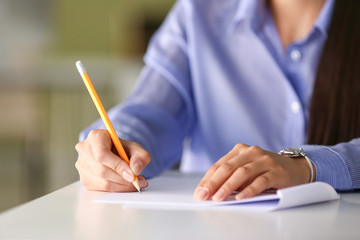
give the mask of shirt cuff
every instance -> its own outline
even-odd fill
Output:
[[[338,190],[352,190],[352,183],[350,175],[348,170],[344,161],[339,154],[330,148],[325,146],[311,145],[305,145],[301,147],[314,164],[316,169],[316,181],[326,182],[331,185]]]

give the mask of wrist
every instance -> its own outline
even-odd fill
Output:
[[[298,163],[300,163],[305,171],[308,172],[308,178],[302,182],[306,183],[310,183],[315,181],[316,177],[316,169],[314,165],[311,160],[303,150],[302,148],[288,148],[280,151],[279,154],[292,158],[298,158]]]

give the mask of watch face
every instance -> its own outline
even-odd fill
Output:
[[[280,151],[281,156],[282,155],[290,157],[301,157],[306,155],[304,151],[302,150],[304,149],[298,148],[287,148]]]

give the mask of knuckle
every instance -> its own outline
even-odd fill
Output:
[[[79,141],[75,146],[75,149],[78,153],[80,151],[81,147],[81,145]]]
[[[233,149],[238,151],[245,148],[247,145],[242,143],[237,143],[234,147]]]
[[[238,170],[241,176],[249,176],[251,173],[251,169],[247,166],[246,165],[241,167],[238,169]]]
[[[221,186],[221,190],[222,188],[223,190],[224,191],[226,195],[230,195],[235,189],[233,185],[229,184],[225,184]]]
[[[268,165],[272,166],[276,165],[276,161],[275,159],[268,155],[264,155],[261,159],[262,159],[262,161]]]
[[[149,152],[146,150],[144,149],[146,148],[142,147],[144,146],[136,142],[129,142],[130,145],[134,145],[132,146],[137,149],[137,151],[145,156],[150,156]]]
[[[149,152],[143,149],[139,151],[137,151],[136,155],[146,164],[148,164],[151,160],[151,156]]]
[[[227,182],[220,187],[223,189],[224,189],[225,193],[230,194],[235,190],[239,188],[239,184],[237,182],[233,181],[228,181],[230,182]]]
[[[75,146],[76,151],[78,152],[82,151],[82,150],[84,146],[84,141],[80,141],[82,142],[78,142]]]
[[[144,158],[146,161],[146,163],[149,163],[151,159],[151,156],[149,152],[145,150],[143,153],[144,157]]]
[[[114,166],[114,171],[120,174],[122,174],[123,170],[124,172],[124,168],[122,162],[123,161],[117,161]]]
[[[92,138],[96,136],[97,134],[97,129],[93,129],[95,130],[91,130],[88,135],[88,138]]]
[[[236,166],[232,163],[230,162],[226,162],[222,164],[220,168],[225,172],[229,172],[234,171],[235,167]]]
[[[214,164],[209,168],[208,172],[212,173],[216,171],[218,168],[218,164],[216,163]]]
[[[271,179],[266,175],[262,175],[260,176],[259,176],[258,180],[261,185],[265,186],[269,186],[271,181]]]
[[[247,149],[248,153],[252,154],[257,155],[262,153],[262,149],[259,147],[255,145],[251,146]]]
[[[79,173],[85,172],[88,168],[89,167],[87,163],[84,161],[82,160],[84,159],[79,158],[75,163],[75,165],[74,163],[76,169],[77,169]]]
[[[78,159],[75,163],[75,167],[79,172],[80,166],[79,160]]]
[[[249,196],[253,196],[256,195],[257,191],[256,187],[252,185],[251,185],[246,188],[246,192],[247,192]]]
[[[205,187],[206,187],[211,191],[216,188],[217,184],[217,182],[211,179],[210,180],[209,179],[205,185]]]
[[[88,138],[92,138],[96,137],[100,134],[103,134],[107,131],[103,129],[94,129],[90,131],[88,135]]]

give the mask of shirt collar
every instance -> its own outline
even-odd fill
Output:
[[[262,22],[265,20],[267,11],[266,6],[266,0],[243,0],[238,2],[238,4],[236,12],[230,26],[230,31],[234,31],[239,23],[244,22],[248,22],[253,30],[254,30],[261,26]],[[330,22],[334,5],[334,0],[327,0],[324,5],[316,21],[315,22],[314,27],[318,29],[325,36],[327,36],[327,32]]]
[[[315,20],[314,28],[317,28],[320,32],[322,34],[326,37],[327,35],[327,31],[330,24],[331,19],[334,6],[334,0],[327,0],[322,8],[322,9],[316,21]]]
[[[232,21],[230,25],[230,31],[234,31],[238,25],[242,22],[245,22],[249,24],[252,29],[255,29],[260,26],[263,20],[265,20],[266,12],[266,0],[241,0],[243,1],[238,1],[238,6]]]

